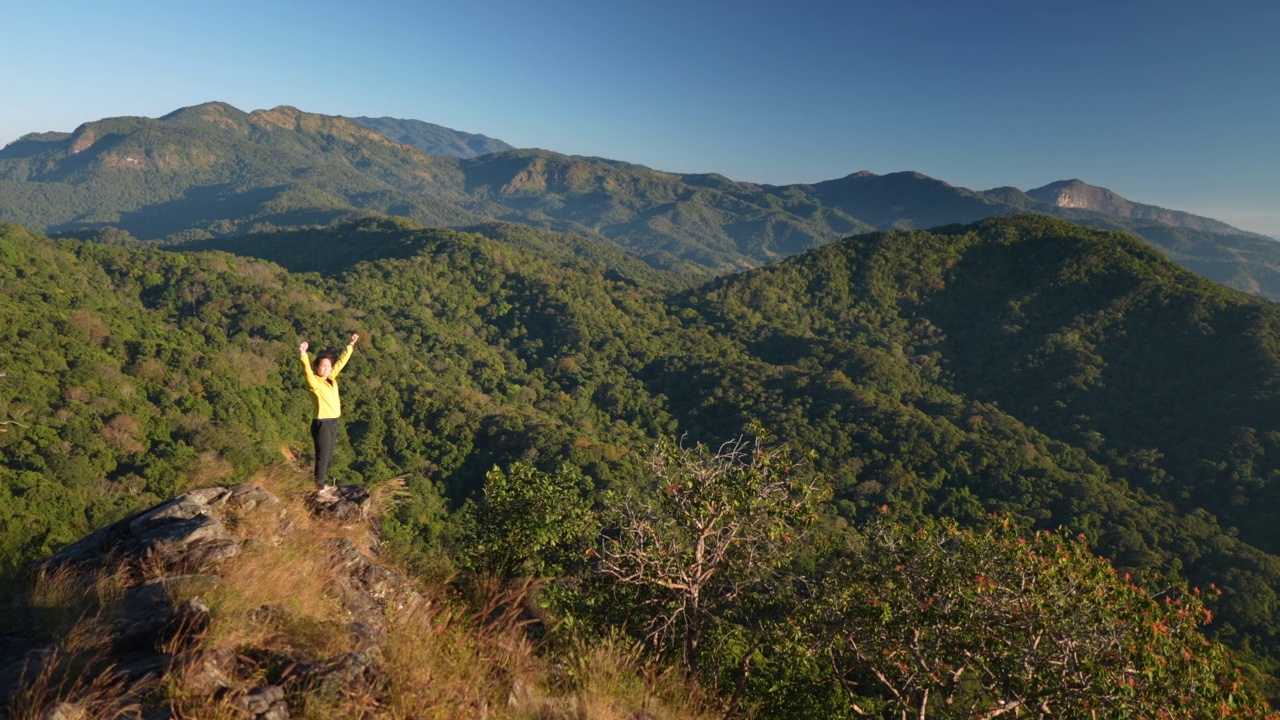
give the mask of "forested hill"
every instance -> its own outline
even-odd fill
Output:
[[[1012,187],[977,192],[909,171],[882,175],[863,172],[819,183],[775,186],[735,181],[719,175],[662,172],[628,162],[534,150],[500,149],[501,145],[415,121],[324,116],[283,107],[246,113],[223,103],[206,103],[156,119],[125,117],[86,123],[71,133],[32,133],[0,150],[0,221],[18,223],[41,232],[82,234],[114,226],[142,239],[200,240],[287,228],[330,225],[369,215],[408,217],[428,225],[467,226],[501,219],[615,244],[657,268],[712,275],[756,267],[853,234],[878,229],[919,228],[1026,212],[1045,213],[1098,228],[1129,230],[1158,247],[1176,262],[1240,290],[1280,299],[1280,243],[1189,214],[1132,203],[1107,190],[1078,183],[1054,184],[1025,193]]]
[[[215,250],[264,259],[278,264],[293,272],[312,272],[339,277],[358,262],[411,257],[422,249],[412,240],[428,231],[422,224],[403,218],[370,218],[333,227],[275,231],[173,244],[166,247],[184,252]],[[704,279],[702,273],[657,270],[612,244],[596,242],[574,235],[566,235],[515,223],[491,222],[460,228],[461,232],[483,236],[515,250],[546,260],[576,262],[614,280],[654,289],[691,287]]]
[[[440,481],[458,498],[471,492],[493,463],[520,457],[570,460],[604,479],[624,455],[616,444],[642,446],[673,423],[658,401],[633,388],[612,388],[600,378],[635,366],[620,338],[651,338],[666,320],[659,295],[567,253],[547,258],[470,233],[373,229],[410,249],[396,258],[355,263],[335,278],[290,273],[276,265],[223,253],[181,253],[45,239],[5,225],[3,249],[3,372],[4,453],[6,532],[2,556],[10,569],[139,504],[170,496],[184,484],[241,475],[279,456],[281,444],[302,448],[308,407],[295,346],[304,337],[319,351],[357,330],[367,336],[343,387],[347,408],[343,442],[350,448],[336,459],[335,475],[354,482],[411,472],[424,499]],[[623,392],[632,408],[620,425],[592,403],[596,381],[604,392]],[[348,244],[337,234],[311,243],[316,257],[351,260],[332,251]]]
[[[271,255],[272,242],[305,250],[289,267],[229,254],[47,240],[8,225],[0,236],[0,422],[0,529],[4,564],[11,570],[129,511],[188,486],[240,478],[278,457],[280,445],[306,450],[307,399],[297,366],[296,342],[335,346],[351,331],[365,336],[343,381],[345,414],[334,473],[345,481],[373,482],[408,473],[413,498],[387,531],[398,547],[427,547],[450,536],[448,507],[479,492],[485,470],[523,460],[550,471],[564,462],[581,469],[596,492],[638,483],[654,440],[687,433],[690,441],[720,441],[758,420],[782,443],[816,453],[813,463],[833,485],[824,526],[830,531],[887,512],[907,523],[932,514],[982,524],[992,510],[1041,528],[1069,527],[1126,569],[1157,569],[1225,589],[1212,630],[1229,643],[1258,653],[1265,668],[1280,654],[1280,567],[1273,556],[1280,538],[1269,516],[1279,477],[1280,310],[1182,271],[1134,238],[1030,215],[925,231],[896,231],[855,236],[772,266],[680,291],[608,247],[594,253],[584,241],[504,225],[464,232],[371,221],[322,231],[260,235],[236,250]]]
[[[680,297],[718,336],[729,335],[748,360],[729,366],[678,358],[655,374],[678,386],[662,386],[686,424],[757,418],[800,446],[816,448],[836,481],[837,502],[865,508],[881,503],[962,517],[993,509],[1084,531],[1122,565],[1178,568],[1200,582],[1235,577],[1224,606],[1241,630],[1274,647],[1279,536],[1269,514],[1280,477],[1280,313],[1273,304],[1231,292],[1184,271],[1130,236],[1094,231],[1041,217],[1026,217],[927,231],[897,231],[849,238],[765,269],[716,282]]]
[[[43,230],[116,227],[144,239],[171,237],[207,237],[247,231],[252,228],[332,223],[356,211],[409,215],[434,224],[473,222],[481,218],[459,207],[460,197],[441,193],[442,177],[459,176],[445,187],[461,181],[456,159],[434,156],[391,141],[369,129],[342,118],[302,113],[290,107],[246,113],[221,102],[181,109],[158,119],[130,117],[106,119],[81,125],[74,133],[26,136],[0,150],[0,219]]]
[[[759,350],[758,357],[797,361],[823,358],[822,371],[865,387],[873,365],[888,360],[911,373],[874,389],[899,401],[911,387],[935,386],[972,401],[989,403],[1057,441],[1082,449],[1130,487],[1161,496],[1185,511],[1205,506],[1267,552],[1280,552],[1280,532],[1258,508],[1275,496],[1280,470],[1280,307],[1230,291],[1173,265],[1130,236],[1088,230],[1039,216],[922,231],[897,231],[850,238],[780,264],[694,290],[682,299],[720,330]]]

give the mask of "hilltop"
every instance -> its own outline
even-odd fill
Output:
[[[646,716],[665,719],[710,717],[697,708],[706,702],[673,675],[652,675],[634,653],[603,640],[553,659],[539,652],[536,636],[529,632],[529,595],[538,585],[490,588],[490,596],[469,600],[456,587],[414,579],[380,548],[379,513],[391,510],[403,483],[383,483],[371,494],[359,485],[345,486],[336,502],[320,503],[305,493],[306,474],[285,462],[240,485],[197,488],[103,528],[39,563],[32,571],[30,589],[16,598],[0,631],[0,705],[14,718],[126,717],[131,718],[217,717],[442,718],[481,716],[557,718]]]
[[[497,220],[521,223],[620,247],[656,268],[708,276],[757,267],[857,233],[896,228],[921,228],[1028,212],[1048,214],[1098,228],[1124,230],[1142,237],[1180,264],[1239,290],[1280,298],[1280,243],[1206,218],[1131,202],[1104,189],[1069,180],[1024,192],[1013,187],[971,191],[911,171],[878,176],[867,171],[820,183],[773,186],[735,181],[716,174],[673,174],[626,162],[526,149],[417,121],[323,116],[285,107],[246,113],[222,103],[207,103],[158,118],[114,118],[84,124],[73,133],[32,133],[0,150],[0,221],[19,223],[42,232],[90,234],[112,226],[145,240],[185,241],[308,226],[326,226],[369,215],[406,217],[427,225],[459,227]]]

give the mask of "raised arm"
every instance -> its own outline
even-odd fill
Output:
[[[299,344],[300,359],[304,369],[306,381],[310,385],[314,383],[315,377],[312,369],[312,365],[307,351],[309,347],[309,343],[304,341]]]
[[[359,339],[359,334],[353,334],[343,353],[334,365],[331,374],[332,377],[336,377],[345,366],[349,360]]]

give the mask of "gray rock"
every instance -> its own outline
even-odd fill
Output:
[[[350,484],[336,487],[336,497],[332,499],[325,499],[314,492],[308,499],[308,505],[314,515],[342,522],[348,522],[359,521],[367,518],[371,503],[371,497],[368,489],[361,485]]]
[[[240,548],[219,520],[207,515],[197,515],[189,518],[144,527],[125,543],[125,551],[169,569],[199,569],[216,563],[235,555]]]
[[[185,667],[186,671],[185,680],[186,689],[194,693],[211,694],[221,689],[233,687],[237,662],[235,650],[228,647],[219,647],[202,651],[187,659]]]
[[[167,654],[149,651],[141,651],[115,655],[113,672],[131,685],[148,684],[162,676],[170,667],[172,663],[172,657]]]
[[[131,520],[129,527],[135,533],[141,532],[149,526],[160,524],[167,520],[186,520],[209,513],[210,509],[224,501],[231,493],[229,489],[218,487],[195,490],[143,512]]]
[[[269,712],[279,703],[283,702],[285,694],[282,687],[271,685],[267,685],[255,689],[236,700],[236,705],[255,717],[259,717]],[[284,717],[288,717],[286,708]]]
[[[0,709],[7,706],[10,699],[23,684],[25,678],[33,677],[54,651],[55,639],[45,631],[29,608],[15,607],[6,610],[12,622],[0,634]]]
[[[47,571],[67,565],[101,567],[111,558],[132,558],[166,569],[196,569],[222,561],[238,553],[238,547],[220,521],[209,514],[211,509],[224,503],[233,493],[227,488],[216,487],[195,490],[167,502],[135,514],[89,535],[37,565],[36,571]]]
[[[273,704],[266,712],[259,715],[257,720],[289,720],[290,716],[287,702],[281,701]]]
[[[280,505],[277,498],[260,486],[252,483],[242,483],[231,488],[227,504],[241,511],[250,511],[256,508],[274,508]]]
[[[198,636],[209,624],[209,608],[198,596],[176,606],[172,606],[172,592],[179,582],[190,583],[213,584],[204,580],[210,576],[187,576],[183,578],[161,578],[130,588],[122,599],[111,626],[114,637],[113,648],[117,653],[136,652],[156,653],[185,646],[190,640]]]
[[[326,697],[375,694],[389,684],[389,677],[380,662],[380,653],[375,647],[339,656],[301,668],[299,674],[302,685],[310,692]]]
[[[329,543],[331,566],[339,571],[334,589],[345,610],[354,621],[349,628],[358,648],[383,643],[388,632],[387,613],[409,611],[425,601],[409,578],[372,561],[349,538],[337,538]]]

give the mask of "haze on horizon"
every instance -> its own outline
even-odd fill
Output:
[[[1,48],[0,145],[29,132],[70,131],[83,122],[119,115],[160,116],[180,107],[218,100],[248,111],[285,104],[318,113],[412,118],[497,138],[514,145],[623,160],[673,172],[716,172],[738,180],[778,184],[824,181],[864,169],[879,173],[913,170],[974,190],[1011,184],[1025,190],[1070,177],[1108,188],[1131,200],[1206,215],[1257,232],[1280,237],[1280,141],[1273,124],[1280,111],[1280,71],[1270,36],[1280,24],[1280,5],[1229,0],[1211,5],[1188,0],[1050,3],[986,0],[968,8],[940,0],[882,3],[817,0],[783,6],[759,0],[645,3],[642,8],[567,0],[539,6],[502,0],[479,3],[375,0],[356,11],[335,1],[177,5],[146,0],[119,7],[75,0],[58,6],[18,5],[6,11],[11,27],[19,28]]]

